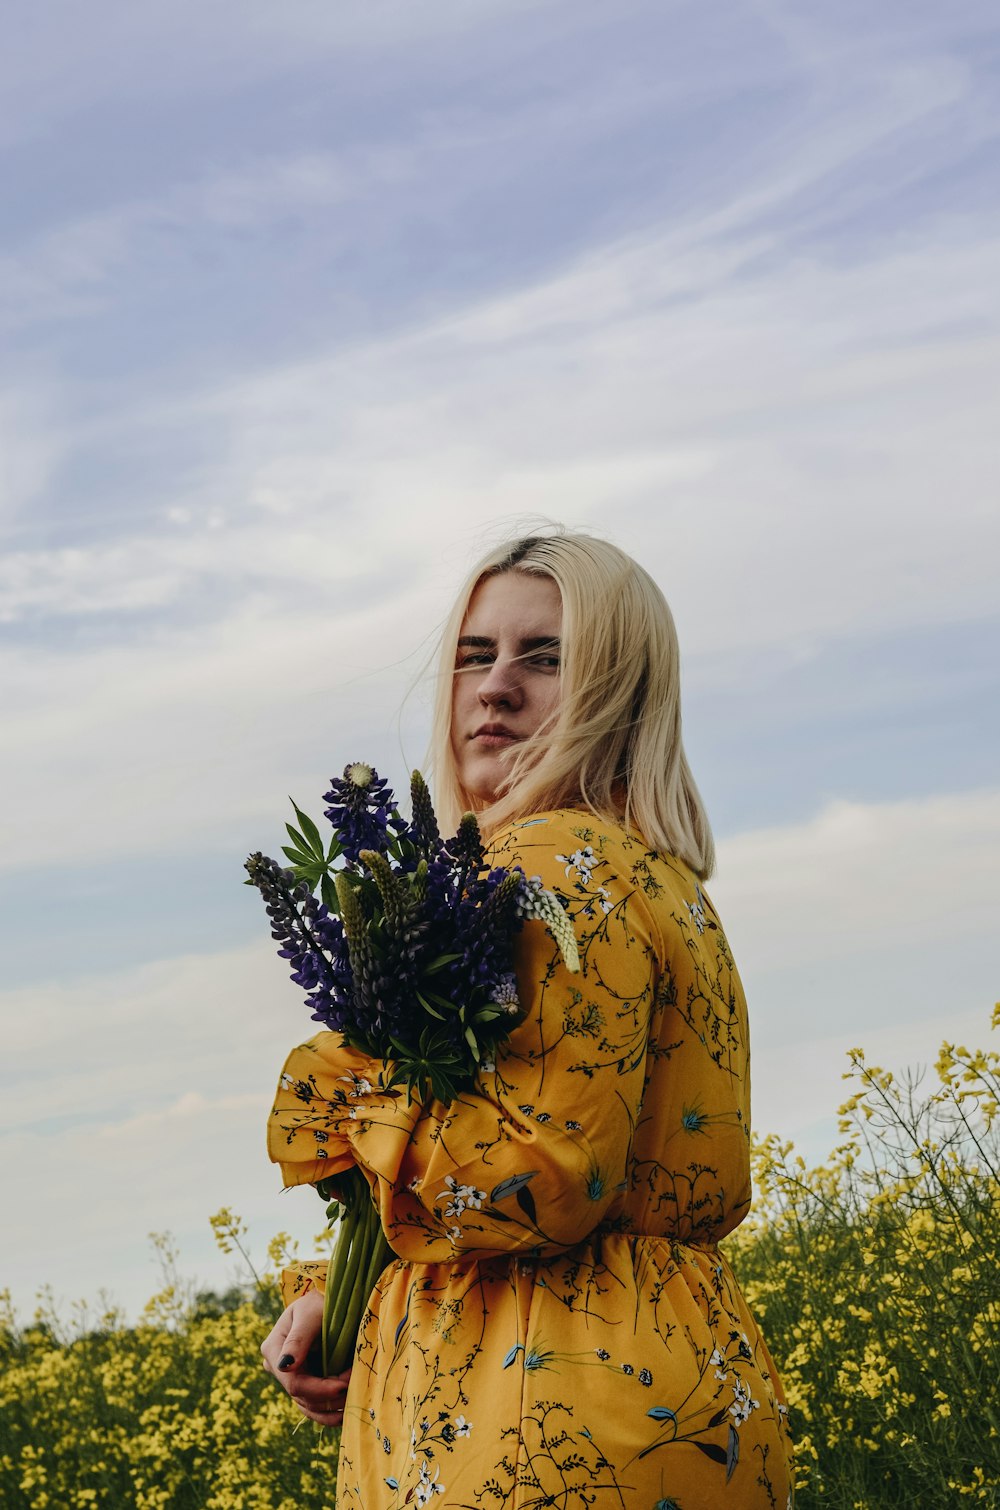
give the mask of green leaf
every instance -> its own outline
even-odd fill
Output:
[[[310,850],[310,846],[299,830],[289,823],[286,822],[285,826],[288,834],[293,843],[300,849],[310,855],[310,858],[314,858]]]
[[[424,969],[424,973],[429,975],[437,973],[451,963],[456,961],[461,958],[461,954],[456,953],[442,955],[437,957],[428,965]]]
[[[389,855],[396,860],[401,862],[412,857],[415,852],[412,844],[403,837],[398,835],[393,835],[389,838],[387,847]],[[398,808],[391,811],[390,817],[399,818]]]
[[[293,799],[289,798],[291,802],[306,839],[307,845],[313,852],[316,857],[322,860],[324,856],[324,845],[319,831],[313,820],[303,813]]]
[[[428,991],[427,994],[436,1005],[445,1011],[453,1013],[457,1010],[455,1005],[452,1001],[433,991]]]
[[[443,1014],[435,1009],[428,1001],[423,994],[418,991],[415,994],[418,1001],[424,1010],[434,1017],[441,1021],[445,1020]]]
[[[471,1027],[466,1027],[465,1032],[465,1039],[469,1044],[478,1061],[480,1055],[478,1042],[475,1033]]]
[[[296,883],[305,881],[311,891],[315,891],[320,879],[320,867],[316,861],[312,860],[308,864],[300,863],[294,863],[290,866]]]
[[[283,854],[295,865],[304,868],[314,867],[316,863],[315,857],[310,852],[284,845],[281,846]]]
[[[339,915],[340,909],[335,887],[332,879],[325,871],[320,878],[320,891],[321,899],[332,914]]]

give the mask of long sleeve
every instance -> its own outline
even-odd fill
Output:
[[[632,1142],[641,1107],[649,1025],[662,949],[646,899],[587,843],[588,821],[583,814],[562,812],[519,823],[500,835],[490,850],[492,864],[521,867],[563,897],[574,922],[581,958],[580,974],[569,973],[545,925],[529,920],[517,937],[516,966],[523,1015],[492,1070],[452,1103],[409,1100],[404,1089],[386,1090],[387,1065],[341,1045],[339,1035],[324,1032],[293,1051],[285,1067],[269,1126],[268,1149],[289,1184],[312,1182],[358,1163],[372,1185],[389,1241],[400,1257],[430,1261],[530,1250],[547,1252],[571,1246],[615,1213],[624,1198]]]

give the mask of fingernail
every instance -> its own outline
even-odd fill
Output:
[[[278,1365],[279,1369],[286,1372],[294,1363],[294,1355],[290,1354],[285,1354],[280,1357]]]

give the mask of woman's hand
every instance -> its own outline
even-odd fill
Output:
[[[350,1369],[338,1376],[324,1378],[310,1371],[309,1354],[320,1335],[325,1297],[321,1291],[310,1289],[287,1307],[261,1345],[263,1368],[272,1374],[306,1416],[324,1426],[340,1426],[342,1422]]]

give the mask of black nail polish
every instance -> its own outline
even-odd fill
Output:
[[[285,1371],[294,1364],[294,1355],[290,1354],[283,1354],[279,1360],[278,1366],[280,1370]]]

